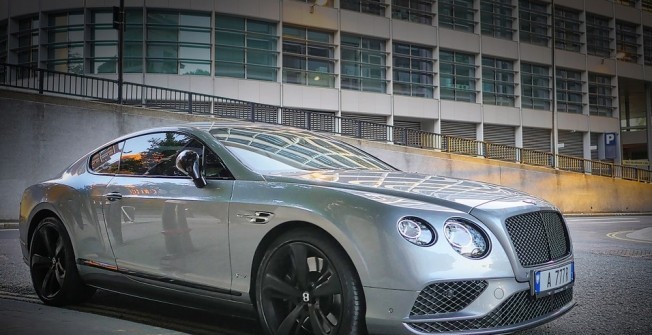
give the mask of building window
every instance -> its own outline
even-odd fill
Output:
[[[385,11],[386,5],[384,1],[378,0],[340,0],[340,8],[368,14],[371,14],[381,16],[385,16]]]
[[[393,90],[394,94],[431,98],[433,97],[433,70],[434,64],[431,48],[399,43],[393,43]]]
[[[431,25],[433,20],[434,14],[432,10],[434,0],[392,0],[392,18],[418,23]]]
[[[475,24],[474,15],[475,17],[475,10],[473,7],[474,0],[439,0],[439,26],[461,31],[474,32]]]
[[[590,73],[589,74],[589,110],[591,115],[612,116],[613,112],[613,97],[612,93],[613,89],[611,82],[611,77]]]
[[[7,61],[8,45],[7,41],[8,25],[6,20],[1,22],[0,23],[0,63],[6,63]],[[2,79],[1,77],[0,80]]]
[[[483,103],[487,104],[505,106],[514,106],[515,102],[515,91],[514,74],[513,61],[489,57],[482,57],[482,67]]]
[[[440,95],[441,99],[471,102],[476,102],[476,96],[475,59],[475,55],[458,52],[441,50],[439,54],[440,68]]]
[[[283,28],[283,82],[297,84],[313,86],[334,87],[335,81],[334,67],[335,67],[333,36],[331,32],[295,27],[287,26]]]
[[[636,6],[636,0],[614,0],[614,2],[625,6],[634,7]]]
[[[555,47],[558,49],[580,52],[581,48],[581,38],[582,34],[581,29],[580,12],[575,10],[565,8],[556,6],[554,10],[555,16]]]
[[[610,33],[611,31],[609,18],[587,13],[586,18],[587,46],[587,52],[588,54],[606,58],[609,58],[611,54],[611,50],[610,46],[611,40]]]
[[[278,38],[276,34],[276,23],[248,19],[230,16],[216,15],[215,20],[215,76],[221,76],[272,81],[277,81],[278,66],[277,62],[278,56],[277,48]]]
[[[557,93],[556,97],[557,101],[557,111],[562,112],[582,114],[583,105],[582,101],[583,93],[582,89],[583,85],[581,76],[581,72],[572,70],[558,68],[556,72],[556,85]]]
[[[97,11],[92,14],[91,22],[90,59],[91,71],[96,74],[101,73],[117,73],[117,55],[118,31],[113,28],[113,17],[111,11]],[[130,9],[126,11],[126,17],[124,57],[123,71],[126,73],[142,73],[142,9],[132,10]]]
[[[387,84],[386,75],[386,61],[385,40],[362,37],[356,35],[342,34],[341,41],[341,88],[346,89],[385,93]]]
[[[48,40],[47,47],[47,56],[46,64],[48,69],[58,71],[76,73],[80,74],[84,73],[84,16],[83,12],[72,12],[49,15],[47,31]]]
[[[211,16],[207,14],[200,14],[180,12],[157,11],[153,10],[147,12],[147,73],[156,73],[190,75],[210,75],[211,23]]]
[[[534,65],[536,64],[521,63],[521,69],[522,107],[527,108],[543,110],[550,110],[551,99],[550,80],[549,68],[546,66]]]
[[[638,52],[638,43],[637,24],[631,24],[617,20],[616,25],[616,31],[617,53],[621,54],[619,55],[618,59],[629,62],[637,62],[639,57]]]
[[[117,46],[118,36],[118,31],[113,28],[113,15],[111,11],[97,11],[92,14],[91,42],[90,40],[91,52],[91,65],[92,73],[117,73],[117,58],[118,50]]]
[[[646,11],[652,12],[652,0],[641,0],[641,8]]]
[[[511,40],[513,36],[513,21],[512,12],[513,8],[511,0],[499,0],[497,1],[481,0],[481,28],[482,34],[498,38],[508,39]]]
[[[548,20],[549,16],[546,3],[536,1],[520,0],[519,3],[520,41],[537,45],[548,46],[549,36],[549,25]]]
[[[644,37],[644,61],[645,65],[652,65],[652,28],[648,27],[644,27],[643,31]]]
[[[17,56],[17,64],[36,68],[38,67],[39,45],[39,27],[40,25],[38,15],[33,17],[23,18],[18,20],[18,31],[13,35],[18,42],[17,48],[13,48],[11,51]]]
[[[123,71],[127,73],[143,73],[143,47],[144,43],[143,32],[143,9],[127,9],[125,14],[126,16],[126,22],[124,36],[124,58]]]

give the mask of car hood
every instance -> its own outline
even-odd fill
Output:
[[[323,171],[304,173],[282,173],[266,176],[267,181],[292,182],[332,187],[390,195],[452,208],[469,213],[474,208],[494,202],[498,204],[492,209],[503,209],[516,206],[522,206],[524,201],[529,203],[534,202],[539,206],[553,207],[541,199],[535,198],[517,190],[487,183],[446,177],[396,171],[355,171]]]

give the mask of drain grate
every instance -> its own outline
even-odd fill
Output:
[[[613,250],[603,250],[593,251],[592,254],[605,255],[617,256],[626,257],[631,257],[648,259],[652,260],[652,250],[627,249],[617,249]]]

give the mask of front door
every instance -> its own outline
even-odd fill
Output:
[[[234,180],[209,179],[207,187],[197,188],[191,179],[177,171],[174,162],[179,151],[190,149],[196,150],[202,154],[202,158],[209,154],[203,146],[189,135],[177,133],[156,133],[128,139],[125,143],[120,166],[120,171],[107,187],[104,213],[109,237],[119,270],[147,278],[196,286],[201,285],[228,291],[231,285],[231,272],[228,237],[228,211]]]

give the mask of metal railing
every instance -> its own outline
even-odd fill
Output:
[[[468,139],[337,116],[333,113],[312,111],[275,106],[179,90],[127,82],[120,88],[117,80],[94,77],[7,64],[0,64],[0,86],[36,91],[41,94],[48,93],[109,102],[117,102],[119,89],[122,90],[123,104],[151,108],[156,108],[193,114],[211,115],[219,117],[283,125],[315,131],[336,134],[369,140],[386,142],[398,145],[428,149],[550,168],[557,168],[562,170],[650,183],[652,179],[652,171],[643,169],[618,165],[607,162],[587,160],[580,158],[509,146]]]

